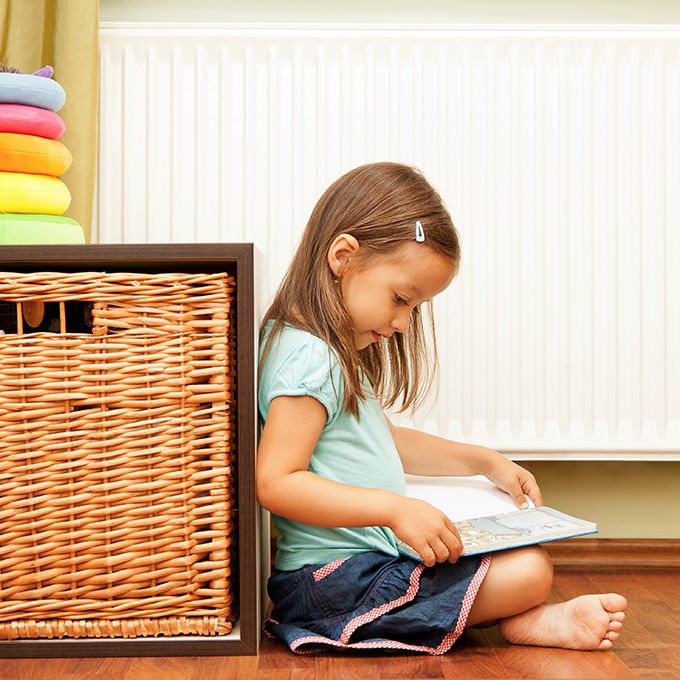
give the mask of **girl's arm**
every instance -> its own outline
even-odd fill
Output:
[[[394,425],[387,419],[388,424],[403,466],[406,473],[417,475],[442,476],[460,476],[483,475],[511,496],[518,507],[525,507],[526,502],[525,493],[537,505],[543,505],[541,493],[534,477],[530,472],[509,460],[496,451],[482,446],[455,442],[419,431]]]
[[[308,396],[282,396],[272,400],[259,444],[256,471],[257,497],[262,506],[276,514],[298,521],[318,526],[343,527],[385,526],[391,528],[397,536],[417,550],[427,565],[431,566],[435,561],[456,560],[461,551],[461,544],[455,527],[445,515],[424,501],[407,498],[386,490],[351,486],[330,480],[310,472],[307,468],[316,443],[326,421],[326,409],[315,399]]]

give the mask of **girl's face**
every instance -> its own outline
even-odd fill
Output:
[[[350,257],[339,280],[343,299],[352,321],[356,349],[362,349],[384,337],[389,337],[395,332],[405,332],[408,327],[411,312],[414,307],[430,299],[448,287],[457,272],[457,265],[448,258],[419,243],[408,243],[386,256],[375,256],[362,266],[354,265]]]

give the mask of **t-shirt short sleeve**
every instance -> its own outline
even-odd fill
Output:
[[[342,375],[338,362],[328,346],[320,339],[306,332],[286,326],[274,339],[265,362],[261,369],[258,393],[258,404],[262,417],[266,419],[269,406],[272,400],[279,396],[310,396],[318,400],[327,411],[327,423],[331,422],[339,413],[343,397],[343,382]]]

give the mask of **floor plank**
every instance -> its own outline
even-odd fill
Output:
[[[48,659],[0,659],[0,679],[5,680],[67,680],[83,679],[90,678],[94,680],[125,680],[136,659],[119,658],[98,658],[94,659],[74,658]]]
[[[308,655],[297,655],[290,652],[282,642],[271,640],[265,637],[261,642],[257,668],[257,678],[264,680],[314,680],[317,676],[317,657]]]

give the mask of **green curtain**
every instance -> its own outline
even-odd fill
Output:
[[[61,84],[66,93],[66,101],[59,113],[65,123],[65,132],[61,140],[73,154],[72,167],[60,178],[67,184],[73,200],[65,215],[79,222],[82,226],[87,240],[90,241],[98,143],[98,88],[99,54],[98,38],[99,0],[0,0],[0,61],[18,68],[23,72],[30,73],[46,65],[54,66],[54,80]]]

